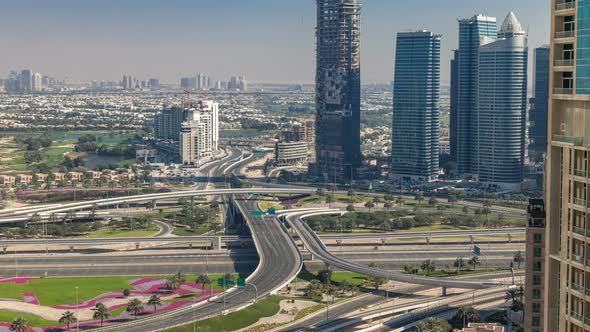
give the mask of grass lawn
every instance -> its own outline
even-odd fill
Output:
[[[125,229],[117,229],[107,228],[91,232],[83,236],[85,238],[109,238],[132,237],[145,237],[154,235],[159,229],[156,227],[148,229],[133,230]]]
[[[203,332],[213,332],[234,331],[255,324],[260,318],[274,316],[280,310],[279,302],[284,299],[283,297],[274,295],[262,300],[257,303],[237,312],[229,314],[225,316],[216,317],[201,321],[196,324],[196,331]],[[169,332],[188,332],[193,331],[193,324],[188,324],[183,326],[178,327],[167,330]]]
[[[367,280],[367,276],[360,274],[352,272],[345,272],[336,271],[332,273],[331,281],[336,284],[340,283],[346,280],[352,284],[357,285],[357,286],[362,284]],[[310,281],[318,278],[318,274],[304,270],[296,277],[301,280]]]
[[[46,327],[60,325],[57,321],[46,320],[38,316],[34,315],[27,314],[9,311],[0,311],[0,322],[10,322],[19,317],[26,319],[31,327]]]
[[[416,227],[404,230],[400,230],[397,232],[419,232],[440,231],[444,231],[465,230],[472,230],[477,228],[465,226],[458,226],[444,225],[434,224],[436,225],[424,226]]]
[[[85,277],[63,278],[48,278],[32,280],[26,284],[0,283],[0,293],[3,298],[23,299],[22,293],[32,292],[35,293],[41,304],[48,306],[68,304],[72,304],[76,302],[75,286],[79,287],[78,299],[82,302],[93,298],[102,294],[125,289],[134,289],[128,283],[129,280],[141,278],[136,276],[119,276],[115,277]],[[222,274],[212,274],[208,276],[213,282],[213,289],[222,290],[223,286],[218,286],[216,282],[218,278],[222,277]],[[197,279],[197,275],[185,275],[186,280],[193,282]],[[165,278],[168,276],[147,276],[144,278]],[[233,277],[237,277],[236,273]]]
[[[112,311],[111,312],[111,317],[116,317],[120,315],[126,311],[126,307],[121,307],[116,309]]]
[[[259,206],[262,211],[268,211],[268,209],[273,208],[276,210],[280,210],[283,208],[278,204],[271,201],[261,200],[259,202]]]

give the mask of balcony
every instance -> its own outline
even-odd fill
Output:
[[[580,206],[585,207],[587,207],[589,205],[587,200],[582,199],[578,198],[574,198],[573,203]]]
[[[571,281],[569,287],[572,289],[577,291],[583,294],[587,294],[585,293],[589,290],[586,290],[583,286],[576,284],[572,282]]]
[[[584,256],[573,254],[572,256],[572,260],[580,264],[585,265],[586,265],[586,261]]]
[[[552,140],[557,142],[568,143],[576,145],[583,145],[584,143],[584,138],[582,137],[573,136],[561,135],[552,135]]]
[[[575,1],[568,1],[570,2],[565,2],[556,4],[555,7],[555,11],[561,11],[575,8],[575,5],[576,7]]]
[[[574,1],[566,1],[568,2],[564,2],[555,4],[555,10],[556,12],[560,11],[565,10],[576,8],[576,2]]]
[[[588,237],[590,235],[590,231],[587,231],[583,228],[575,226],[573,226],[573,232],[577,234],[581,235],[585,237]]]
[[[555,39],[560,39],[573,38],[575,35],[575,31],[561,31],[559,32],[555,32]]]
[[[575,171],[574,169],[574,175],[580,177],[588,177],[588,171],[584,170],[580,170],[576,169]]]
[[[554,66],[557,67],[570,67],[574,66],[574,60],[572,59],[569,59],[565,60],[555,60]]]
[[[554,95],[573,95],[573,88],[554,88]]]

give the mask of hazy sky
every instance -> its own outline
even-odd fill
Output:
[[[61,78],[67,77],[75,81],[102,80],[120,80],[123,73],[131,73],[139,78],[158,77],[164,82],[177,82],[180,76],[203,72],[222,80],[233,74],[246,75],[249,80],[259,82],[313,82],[315,66],[315,0],[0,0],[0,77],[7,76],[9,70],[26,67]],[[442,34],[442,82],[448,81],[451,50],[457,47],[458,19],[480,13],[498,17],[499,25],[510,10],[514,11],[524,27],[529,29],[529,45],[532,49],[549,41],[550,0],[362,0],[362,78],[364,83],[390,81],[393,77],[395,33],[399,31],[425,29]]]

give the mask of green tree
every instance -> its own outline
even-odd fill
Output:
[[[347,211],[350,212],[354,212],[355,210],[355,208],[353,204],[348,204],[346,208]]]
[[[181,272],[177,272],[177,273],[167,279],[167,285],[168,289],[173,290],[179,289],[186,281],[185,277],[184,276]]]
[[[460,273],[465,266],[464,258],[458,257],[455,261],[453,265],[457,270]]]
[[[136,320],[139,313],[143,312],[144,308],[144,306],[142,302],[139,299],[135,298],[137,299],[132,299],[132,300],[128,302],[128,305],[126,309],[126,312],[135,314],[134,315]]]
[[[477,264],[478,265],[482,265],[481,264],[478,256],[473,256],[469,261],[469,265],[472,265],[473,267],[473,269],[475,272]]]
[[[201,284],[201,285],[204,289],[205,285],[206,284],[210,284],[211,282],[210,278],[205,274],[201,274],[197,277],[196,282],[197,284]]]
[[[438,200],[434,197],[430,197],[429,201],[428,202],[429,205],[433,206],[437,204],[438,204]]]
[[[417,323],[416,328],[417,332],[447,332],[451,331],[452,327],[447,321],[439,318],[433,317],[429,317]]]
[[[424,272],[428,275],[436,270],[436,265],[434,261],[432,260],[424,260],[421,265],[421,270]]]
[[[162,303],[160,296],[156,294],[152,294],[150,298],[147,303],[148,305],[152,305],[154,307],[154,311],[157,311],[157,306],[161,305]]]
[[[371,208],[375,207],[375,203],[374,203],[371,201],[367,201],[364,206],[368,208],[369,209],[369,213],[371,213]]]
[[[525,259],[523,254],[522,251],[518,250],[518,251],[514,253],[513,260],[513,262],[517,263],[517,268],[520,269],[521,265],[521,263],[523,263]]]
[[[70,311],[65,311],[62,315],[60,319],[59,318],[59,323],[62,324],[66,325],[66,330],[69,330],[70,326],[76,322],[77,320],[74,313]]]
[[[480,318],[480,316],[479,312],[475,308],[471,306],[463,305],[464,306],[460,306],[456,318],[463,321],[463,328],[467,327],[467,324],[471,322],[479,322]]]
[[[108,319],[111,317],[111,313],[108,309],[103,303],[99,302],[95,306],[95,308],[91,309],[94,311],[93,315],[93,319],[101,320],[100,321],[100,325],[102,328],[104,320]]]
[[[10,331],[19,332],[24,332],[28,330],[30,328],[29,323],[25,318],[21,317],[16,317],[11,323],[9,329]]]

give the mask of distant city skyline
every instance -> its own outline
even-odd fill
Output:
[[[140,77],[158,77],[161,82],[178,84],[180,77],[206,72],[216,79],[237,75],[247,76],[252,82],[313,83],[315,72],[315,1],[253,0],[246,1],[234,0],[188,0],[160,1],[156,0],[98,1],[55,0],[50,2],[39,0],[23,0],[4,3],[0,18],[0,29],[8,33],[2,35],[3,55],[0,59],[0,77],[6,77],[10,70],[28,69],[77,82],[96,80],[118,80],[124,72]],[[363,0],[361,20],[362,83],[387,83],[393,79],[392,62],[394,58],[396,32],[422,29],[441,32],[441,83],[446,86],[449,82],[451,50],[457,47],[458,27],[457,19],[480,13],[502,18],[511,10],[516,13],[529,33],[530,50],[549,42],[550,0],[522,0],[515,3],[509,0],[454,0],[450,1],[426,0],[411,3],[385,0]]]

